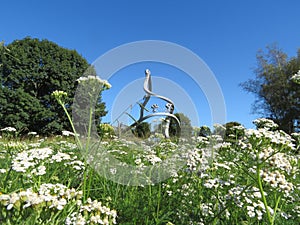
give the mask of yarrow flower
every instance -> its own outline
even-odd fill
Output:
[[[51,95],[57,100],[60,105],[64,105],[64,103],[63,99],[67,97],[68,94],[66,92],[62,91],[55,90],[57,91],[54,91]]]
[[[22,191],[14,192],[10,194],[0,194],[0,207],[5,206],[7,210],[11,210],[14,208],[18,209],[22,208],[24,209],[32,207],[35,208],[40,207],[44,210],[63,210],[70,202],[72,205],[75,200],[76,202],[77,211],[66,218],[65,224],[116,224],[116,220],[117,214],[115,210],[112,210],[106,206],[102,205],[102,203],[96,200],[93,201],[89,198],[85,204],[83,203],[82,198],[82,191],[77,191],[73,188],[69,189],[65,185],[59,184],[44,183],[40,186],[36,192],[31,188]]]
[[[52,97],[53,96],[56,98],[60,99],[64,97],[67,97],[67,93],[63,91],[60,91],[56,90],[52,93]]]
[[[263,128],[267,130],[273,130],[279,127],[278,126],[274,121],[273,121],[269,119],[264,118],[260,118],[255,120],[252,122],[256,125],[257,129],[259,129]]]
[[[30,172],[33,174],[38,175],[36,176],[41,176],[45,174],[46,174],[46,167],[42,165],[42,166],[37,167],[39,168],[35,168]]]
[[[12,127],[7,127],[2,129],[1,130],[1,131],[12,132],[16,132],[16,128]]]
[[[163,161],[158,157],[155,155],[148,155],[144,157],[153,165],[156,165],[154,164],[159,163]]]
[[[106,80],[104,80],[98,77],[99,76],[94,76],[90,75],[86,77],[81,77],[76,80],[78,83],[82,83],[88,81],[95,81],[99,83],[99,85],[102,85],[104,89],[109,89],[111,88],[111,84]]]
[[[103,224],[107,225],[112,224],[116,224],[116,222],[117,212],[105,206],[100,202],[96,200],[93,201],[89,198],[88,197],[86,204],[82,204],[81,200],[80,202],[79,200],[78,205],[80,207],[79,212],[75,212],[66,218],[66,222],[65,223],[66,225],[89,224]]]
[[[62,131],[62,135],[65,136],[74,136],[76,135],[72,132],[68,131]]]
[[[262,171],[261,174],[262,177],[265,182],[269,184],[272,188],[277,188],[278,191],[282,191],[286,193],[287,195],[294,189],[294,185],[290,182],[287,181],[285,176],[278,171],[277,170],[273,172],[271,172],[265,171],[267,172]]]
[[[18,153],[15,157],[12,162],[12,169],[17,172],[26,172],[27,169],[36,165],[38,162],[47,158],[52,154],[53,150],[49,148],[38,148],[36,149],[32,149]],[[42,173],[44,172],[40,172],[38,173]]]

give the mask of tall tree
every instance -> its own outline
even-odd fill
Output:
[[[71,107],[76,88],[76,80],[83,75],[89,66],[86,60],[75,51],[63,48],[54,43],[47,40],[41,40],[29,38],[15,41],[5,47],[6,51],[0,51],[0,114],[0,127],[13,126],[19,130],[28,131],[35,131],[41,134],[57,133],[63,129],[70,129],[69,123],[62,109],[51,96],[51,93],[56,90],[61,90],[67,92],[68,96],[66,100],[67,107],[71,112]],[[102,112],[99,115],[105,114],[105,105],[100,103]]]
[[[177,136],[178,134],[177,135],[178,130],[180,133],[180,137],[189,138],[191,137],[193,131],[193,127],[192,127],[190,119],[185,115],[182,113],[175,113],[174,115],[177,117],[180,122],[180,129],[177,128],[177,124],[173,118],[171,118],[170,126],[170,130],[169,130],[171,138],[173,136]]]
[[[146,138],[150,137],[151,133],[150,126],[150,124],[146,122],[140,122],[142,123],[138,123],[134,129],[132,131],[135,136],[141,138],[145,139]]]
[[[259,51],[257,55],[257,67],[254,71],[256,76],[255,79],[251,79],[241,84],[244,90],[255,94],[256,100],[253,105],[253,112],[262,115],[275,121],[279,126],[279,128],[289,133],[299,131],[300,119],[300,90],[299,85],[292,81],[291,77],[299,71],[300,67],[300,48],[296,57],[289,58],[284,52],[275,45],[268,47],[267,48],[267,52]]]

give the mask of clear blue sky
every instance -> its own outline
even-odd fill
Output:
[[[106,1],[98,0],[52,0],[46,1],[26,0],[22,1],[10,0],[3,0],[1,4],[1,11],[0,15],[1,25],[0,40],[4,40],[7,45],[17,39],[21,39],[27,36],[42,39],[48,39],[63,47],[76,50],[91,63],[104,53],[120,45],[135,41],[146,40],[162,40],[176,43],[189,49],[201,57],[214,73],[222,89],[227,109],[227,121],[237,121],[248,127],[253,127],[251,121],[258,115],[250,115],[251,105],[254,100],[253,96],[244,92],[239,86],[240,83],[254,77],[253,70],[256,64],[255,56],[258,50],[276,42],[289,56],[295,56],[300,44],[300,21],[299,17],[300,1],[296,0],[285,1],[271,0],[253,0],[249,1],[231,0],[193,0],[189,1],[161,0],[144,1],[140,0],[129,1],[115,0]],[[208,124],[209,111],[201,111],[200,124]],[[154,67],[154,71],[160,75],[167,73],[167,68]],[[143,77],[143,71],[134,71]],[[194,95],[190,89],[187,94]],[[112,106],[110,101],[108,108]],[[139,69],[143,69],[142,65]]]

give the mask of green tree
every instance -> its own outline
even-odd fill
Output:
[[[279,126],[279,128],[289,133],[299,131],[300,121],[300,90],[299,85],[291,80],[291,77],[299,71],[300,67],[300,48],[296,57],[288,58],[287,54],[286,54],[275,45],[267,47],[267,52],[259,51],[257,55],[257,67],[254,71],[256,76],[255,79],[251,79],[241,84],[244,90],[254,94],[256,96],[256,100],[253,105],[253,112],[262,115],[267,118],[274,120]]]
[[[63,111],[56,101],[51,97],[51,93],[56,90],[61,90],[67,92],[68,96],[66,100],[68,110],[71,110],[72,103],[76,88],[76,80],[83,75],[89,66],[86,60],[74,50],[65,49],[50,41],[34,39],[28,37],[22,40],[17,40],[8,45],[1,49],[0,54],[0,80],[1,84],[0,89],[0,123],[1,127],[12,126],[19,130],[28,131],[35,131],[41,134],[57,133],[64,129],[71,129],[68,121]],[[102,113],[98,113],[99,117],[105,114],[105,105],[100,102],[98,109]]]
[[[142,138],[146,138],[150,137],[151,133],[150,126],[150,124],[146,122],[140,122],[142,123],[138,123],[134,128],[135,129],[132,129],[133,134],[137,137]]]
[[[175,121],[175,119],[171,118],[170,126],[169,129],[170,137],[178,136],[182,137],[186,138],[190,138],[193,132],[193,127],[191,126],[191,122],[189,118],[185,115],[182,113],[175,113],[174,115],[177,117],[180,122],[180,127],[178,130],[177,124]],[[180,132],[179,136],[177,133],[177,132]]]
[[[201,126],[198,131],[197,134],[197,136],[207,137],[211,135],[212,134],[211,129],[207,126]]]

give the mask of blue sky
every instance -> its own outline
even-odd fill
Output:
[[[163,0],[144,1],[140,0],[129,1],[73,0],[59,0],[44,1],[28,0],[24,1],[4,0],[1,4],[1,25],[0,40],[4,40],[7,45],[14,40],[23,38],[27,36],[50,40],[63,47],[76,50],[91,63],[104,53],[120,45],[135,41],[148,40],[161,40],[175,43],[189,49],[200,57],[209,67],[214,74],[220,85],[224,96],[227,112],[227,121],[237,121],[248,127],[253,127],[251,121],[258,115],[251,115],[251,105],[254,100],[253,96],[245,92],[239,87],[239,83],[254,77],[253,69],[256,65],[255,55],[259,49],[263,49],[268,45],[275,43],[290,56],[295,56],[300,43],[300,22],[299,15],[300,1],[296,0],[285,1],[271,0],[233,1],[213,0],[208,1],[194,0],[189,1]],[[150,66],[154,76],[158,74],[163,77],[176,70],[154,64],[145,64],[134,67],[124,68],[123,73],[135,73],[137,77],[143,78],[145,66]],[[200,125],[206,124],[210,125],[210,113],[205,98],[199,97],[196,107],[199,112]],[[120,80],[112,80],[112,84],[120,90],[130,81],[121,76]],[[108,100],[108,111],[114,106],[108,90],[104,98]],[[187,93],[195,99],[194,88],[185,88]],[[112,88],[112,93],[117,90]],[[177,76],[181,76],[179,72]]]

